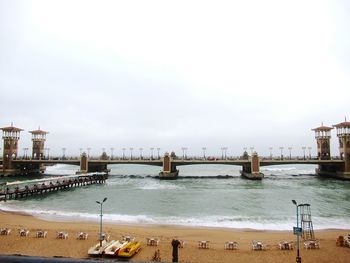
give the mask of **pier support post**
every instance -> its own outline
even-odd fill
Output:
[[[88,160],[87,156],[85,152],[83,152],[80,157],[80,171],[76,172],[80,174],[84,173],[88,173]]]
[[[173,164],[172,163],[172,157],[168,154],[170,153],[165,153],[164,157],[162,159],[163,165],[163,169],[159,174],[159,178],[162,179],[176,179],[178,175],[178,170],[177,170],[175,165]]]
[[[249,159],[250,162],[245,165],[243,165],[243,168],[241,172],[241,175],[249,179],[256,180],[260,180],[264,177],[263,173],[260,172],[260,159],[257,153],[255,151],[252,156]]]

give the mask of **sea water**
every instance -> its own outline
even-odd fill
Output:
[[[290,201],[294,199],[299,203],[307,203],[311,205],[312,220],[315,229],[326,229],[331,228],[350,229],[350,182],[332,179],[321,178],[315,175],[315,165],[288,165],[261,167],[261,171],[266,175],[262,181],[253,181],[242,178],[239,172],[240,166],[220,165],[195,165],[178,167],[180,172],[177,180],[166,181],[158,179],[159,167],[140,165],[109,165],[111,172],[106,184],[85,186],[46,194],[25,199],[15,200],[0,203],[0,209],[26,212],[44,219],[82,221],[82,220],[99,221],[100,206],[95,202],[107,197],[107,201],[103,204],[104,221],[120,223],[164,224],[195,226],[281,230],[290,230],[296,223],[296,206]],[[37,175],[35,178],[74,174],[78,167],[66,165],[48,166],[45,175]],[[25,180],[29,177],[16,177],[2,180]]]

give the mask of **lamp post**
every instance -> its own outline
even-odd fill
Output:
[[[305,161],[306,158],[305,153],[306,147],[304,146],[302,147],[303,153],[303,158]]]
[[[289,153],[289,158],[291,161],[291,155],[292,147],[288,147]]]
[[[114,148],[112,148],[114,147],[110,148],[111,152],[111,158],[113,161],[114,157],[114,153],[113,155],[114,151]]]
[[[50,159],[50,153],[49,155],[50,151],[50,148],[47,148],[47,159]]]
[[[91,148],[89,146],[87,149],[88,154],[88,158],[90,158],[90,152]]]
[[[186,158],[185,157],[185,147],[183,147],[181,148],[182,152],[182,159]]]
[[[206,154],[206,147],[202,147],[203,153],[203,159],[206,159],[205,152]]]
[[[157,156],[159,160],[160,158],[160,148],[157,148]]]
[[[227,160],[227,151],[228,147],[223,147],[224,153],[224,159]]]
[[[132,161],[133,157],[133,149],[135,148],[131,147],[130,148],[130,158]]]
[[[308,146],[309,158],[310,160],[311,158],[311,149],[313,148],[309,147]]]
[[[65,159],[65,155],[66,149],[65,147],[63,148],[62,149],[62,159]]]
[[[100,204],[100,247],[102,247],[102,219],[103,215],[102,210],[103,203],[107,200],[107,197],[105,197],[102,202],[96,201],[96,203]]]
[[[151,152],[151,160],[153,160],[153,155],[154,147],[152,147],[150,148]]]
[[[123,154],[123,161],[125,158],[125,154],[126,148],[122,148]]]
[[[143,157],[142,154],[143,148],[139,148],[140,152],[140,158],[142,161]]]
[[[251,153],[251,157],[253,154],[254,147],[250,147]]]
[[[283,151],[284,147],[279,147],[279,148],[281,152],[280,159],[283,160]]]
[[[298,205],[296,201],[294,200],[292,200],[292,202],[296,207],[297,224],[296,230],[294,227],[295,231],[294,229],[294,234],[298,235],[297,236],[297,252],[296,263],[301,263],[300,250],[299,235],[300,237],[301,232],[299,228],[299,206],[302,206],[300,205]]]
[[[273,147],[269,147],[270,155],[270,156],[271,161],[273,156],[272,153]]]
[[[184,148],[185,154],[185,159],[187,159],[187,152],[188,148],[186,147]]]

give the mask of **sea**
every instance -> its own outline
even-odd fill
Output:
[[[99,222],[100,206],[96,201],[101,201],[107,196],[107,201],[103,204],[103,222],[123,224],[152,224],[173,225],[197,227],[214,227],[265,230],[291,230],[296,224],[296,207],[291,200],[296,200],[298,204],[310,204],[312,220],[314,229],[350,229],[350,182],[328,178],[321,178],[315,174],[316,165],[286,165],[261,167],[261,171],[266,175],[262,181],[253,181],[242,178],[239,171],[242,167],[227,165],[192,165],[179,167],[179,178],[175,180],[159,180],[158,175],[160,168],[146,165],[108,165],[111,171],[106,184],[85,186],[46,194],[25,199],[0,202],[0,210],[25,212],[47,220],[78,221]],[[32,177],[22,177],[0,178],[0,182],[7,180],[14,181],[72,175],[78,170],[77,166],[63,165],[48,166],[45,174]]]

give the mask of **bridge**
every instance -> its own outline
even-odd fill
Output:
[[[323,125],[314,129],[318,155],[312,159],[311,156],[302,158],[284,158],[282,154],[279,158],[265,157],[261,157],[255,152],[250,155],[245,151],[241,156],[234,158],[227,158],[223,156],[220,158],[194,158],[178,158],[174,152],[169,154],[167,153],[158,158],[124,158],[111,158],[104,152],[101,156],[93,158],[83,152],[79,157],[67,158],[63,157],[59,158],[47,158],[44,154],[44,145],[48,132],[39,129],[31,131],[33,144],[31,157],[21,158],[17,155],[18,149],[18,141],[22,130],[13,126],[1,128],[3,132],[3,142],[4,140],[3,156],[0,167],[0,175],[5,176],[17,174],[29,174],[33,173],[44,172],[47,165],[64,164],[76,165],[80,167],[79,173],[98,172],[109,172],[108,165],[115,164],[136,164],[157,166],[161,167],[160,179],[176,179],[178,174],[177,167],[185,165],[197,165],[201,164],[210,165],[214,164],[229,165],[237,165],[242,167],[242,175],[250,179],[262,179],[263,175],[260,171],[261,166],[281,165],[290,164],[311,164],[318,165],[317,174],[324,176],[329,176],[344,179],[350,179],[350,122],[346,121],[329,127]],[[339,156],[331,157],[330,152],[331,129],[336,128],[339,141]]]

